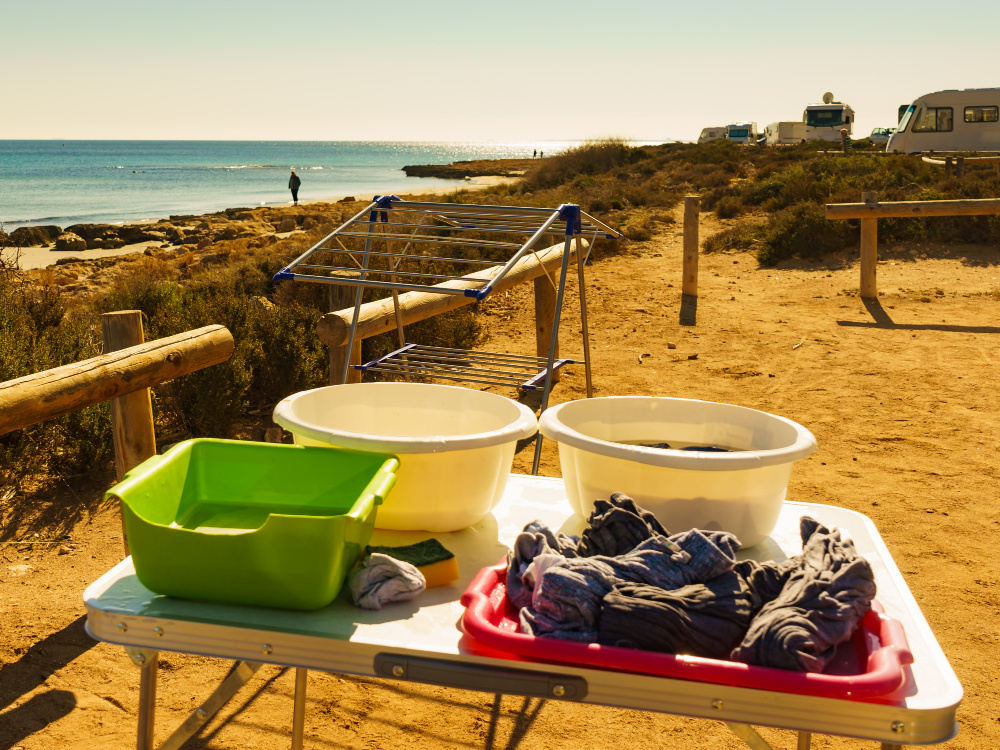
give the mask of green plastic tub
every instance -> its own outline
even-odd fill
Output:
[[[293,609],[317,609],[332,602],[371,536],[377,509],[394,484],[398,460],[388,455],[287,445],[212,439],[195,439],[180,443],[134,468],[104,497],[120,499],[134,567],[141,583],[153,592],[170,596]]]

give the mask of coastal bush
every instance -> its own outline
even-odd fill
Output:
[[[720,199],[715,205],[715,213],[719,219],[727,219],[735,217],[743,213],[744,207],[741,200],[732,196],[727,196]]]
[[[99,353],[99,343],[86,316],[69,316],[64,301],[56,288],[32,283],[17,267],[16,260],[5,238],[0,238],[0,383],[91,357]],[[85,473],[107,471],[111,465],[112,452],[109,408],[107,404],[101,404],[0,436],[0,497],[6,490],[19,488],[26,479],[46,474],[64,478]]]

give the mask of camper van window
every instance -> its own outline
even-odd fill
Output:
[[[816,110],[807,110],[806,115],[806,124],[810,127],[827,127],[840,126],[843,122],[843,109],[839,108],[838,109]]]
[[[994,106],[975,106],[964,108],[964,120],[966,123],[989,122],[998,122],[998,107]]]
[[[937,108],[929,107],[922,109],[917,115],[913,127],[913,132],[948,132],[953,130],[953,109],[950,107],[939,107]]]

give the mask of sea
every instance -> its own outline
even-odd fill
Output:
[[[350,196],[365,200],[379,194],[418,193],[430,186],[459,188],[465,181],[407,177],[401,168],[408,165],[445,164],[465,160],[531,157],[535,151],[552,155],[578,144],[571,141],[511,142],[206,141],[110,141],[0,140],[0,223],[6,232],[28,225],[57,225],[63,228],[78,223],[121,223],[164,218],[174,215],[210,213],[228,208],[290,204],[291,196],[287,186],[291,167],[301,178],[300,202]]]

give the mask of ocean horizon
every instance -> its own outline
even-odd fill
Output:
[[[582,142],[578,141],[494,142],[266,141],[160,141],[0,140],[0,225],[8,232],[22,226],[57,225],[63,228],[80,223],[125,223],[164,218],[173,215],[210,213],[228,208],[289,204],[292,198],[287,187],[290,168],[295,168],[302,181],[298,198],[304,202],[348,196],[364,199],[384,193],[418,193],[430,187],[462,187],[465,181],[406,176],[401,167],[420,164],[445,164],[463,160],[531,157],[534,151],[553,155]]]

